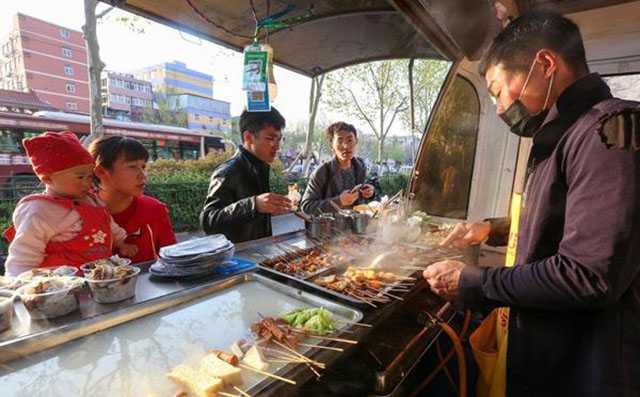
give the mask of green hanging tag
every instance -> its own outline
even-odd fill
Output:
[[[261,46],[251,45],[245,48],[244,53],[243,86],[243,90],[257,92],[263,92],[267,90],[268,78],[267,70],[268,64],[268,52],[262,51]]]

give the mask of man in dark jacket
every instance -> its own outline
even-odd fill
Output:
[[[240,242],[272,236],[271,216],[285,213],[291,210],[291,202],[284,196],[270,192],[269,181],[270,164],[275,160],[282,137],[281,131],[285,125],[285,120],[276,109],[272,108],[271,112],[243,112],[240,118],[239,126],[242,134],[243,144],[232,158],[220,165],[212,174],[208,193],[200,218],[202,228],[208,234],[221,233],[234,242]]]
[[[467,307],[509,307],[506,382],[506,395],[514,396],[640,396],[640,190],[640,103],[613,99],[606,83],[596,74],[589,74],[580,32],[574,22],[555,14],[536,12],[520,16],[494,39],[481,67],[491,96],[496,99],[498,113],[516,135],[533,137],[518,231],[515,267],[479,268],[455,261],[445,261],[433,265],[423,273],[434,292]],[[494,242],[504,242],[508,222],[496,220],[457,226],[445,241],[463,245],[477,243],[488,237]]]

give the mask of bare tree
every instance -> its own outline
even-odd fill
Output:
[[[91,131],[89,135],[83,139],[85,146],[103,135],[103,127],[101,75],[105,65],[100,58],[100,52],[97,34],[97,23],[116,7],[111,6],[96,14],[97,8],[98,0],[84,0],[85,22],[82,28],[87,50],[87,57],[89,84]],[[140,19],[136,16],[120,15],[115,18],[115,21],[125,26],[131,31],[135,33],[144,33],[144,26],[141,26]]]
[[[381,61],[352,66],[330,73],[327,82],[325,103],[330,109],[355,118],[365,123],[376,137],[378,145],[377,152],[377,160],[382,161],[384,157],[384,146],[388,135],[397,117],[407,109],[408,100],[406,79],[407,61]]]
[[[99,53],[99,45],[97,37],[97,20],[115,8],[113,7],[108,8],[96,16],[96,9],[98,0],[84,0],[85,22],[82,28],[87,48],[87,57],[89,81],[90,109],[91,128],[89,136],[84,139],[85,145],[98,138],[103,134],[102,102],[101,95],[101,74],[105,64],[101,61]]]
[[[313,136],[315,129],[317,113],[322,95],[322,89],[326,74],[320,75],[312,78],[312,82],[310,90],[309,109],[309,120],[304,149],[303,152],[304,160],[303,175],[308,176],[312,155]]]
[[[416,145],[415,140],[416,132],[420,137],[424,132],[426,127],[434,105],[437,99],[451,64],[447,61],[420,59],[414,61],[413,72],[413,77],[414,121],[413,126],[411,118],[412,115],[410,111],[404,113],[400,116],[404,125],[411,130],[413,156],[415,156]]]

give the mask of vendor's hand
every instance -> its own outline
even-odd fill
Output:
[[[359,199],[359,191],[351,192],[353,191],[346,190],[341,193],[339,197],[339,202],[342,207],[353,205],[352,204]]]
[[[118,248],[118,252],[120,256],[131,258],[135,256],[138,252],[138,248],[136,245],[130,244],[121,244]]]
[[[462,248],[471,245],[475,245],[479,244],[488,237],[491,230],[491,226],[489,222],[476,222],[472,223],[458,223],[446,238],[441,241],[440,246],[453,245],[458,248]]]
[[[374,187],[372,185],[368,184],[364,184],[360,189],[360,191],[362,194],[363,198],[368,199],[372,197],[374,195],[375,191]]]
[[[290,212],[292,208],[292,202],[285,196],[275,193],[266,193],[256,196],[255,200],[256,206],[256,211],[260,213],[278,215]]]
[[[431,289],[434,293],[447,300],[453,300],[457,297],[460,277],[463,269],[466,265],[462,262],[450,260],[446,260],[431,264],[427,269],[423,271],[423,276],[429,284]]]

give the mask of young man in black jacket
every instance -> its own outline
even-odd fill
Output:
[[[285,119],[273,106],[270,112],[242,112],[239,124],[243,142],[234,156],[216,168],[211,177],[208,194],[200,218],[202,229],[208,234],[221,233],[234,243],[272,236],[271,216],[285,213],[291,210],[291,202],[284,196],[270,192],[269,181],[270,164],[276,159],[282,137],[282,130],[285,126]]]

